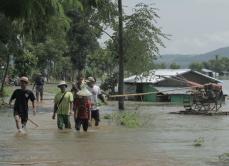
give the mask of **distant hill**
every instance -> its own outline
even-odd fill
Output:
[[[174,54],[168,55],[170,54],[162,55],[160,56],[157,61],[159,63],[164,63],[168,65],[174,62],[174,63],[178,64],[183,68],[188,67],[191,63],[196,62],[202,62],[207,61],[211,59],[215,59],[215,56],[218,55],[220,56],[218,57],[228,57],[229,59],[229,47],[223,47],[225,48],[220,48],[216,50],[207,53],[196,55],[192,55],[178,54]]]

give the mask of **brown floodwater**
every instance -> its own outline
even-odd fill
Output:
[[[12,110],[8,109],[0,110],[0,165],[24,165],[47,166],[87,166],[91,165],[98,166],[195,166],[224,166],[229,165],[229,163],[220,161],[217,156],[229,152],[229,116],[204,116],[182,115],[168,114],[172,111],[178,111],[184,108],[177,106],[156,106],[149,104],[142,103],[126,102],[127,111],[138,111],[144,125],[138,128],[128,128],[117,125],[114,121],[102,119],[100,128],[91,127],[87,133],[82,132],[77,132],[73,129],[70,130],[58,131],[56,127],[56,121],[51,120],[52,102],[48,100],[38,106],[38,114],[34,117],[30,113],[30,118],[40,125],[37,128],[29,122],[27,126],[27,133],[23,135],[17,133],[12,114]],[[101,109],[102,116],[117,111],[117,102],[110,102],[108,106],[102,106]],[[204,141],[200,147],[193,146],[193,141],[199,137],[203,137]],[[229,106],[227,102],[222,110],[228,111]],[[72,125],[75,125],[72,118]]]

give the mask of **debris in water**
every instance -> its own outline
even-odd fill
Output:
[[[203,145],[204,141],[204,138],[202,137],[200,137],[194,140],[194,142],[193,146],[194,146],[198,147]]]
[[[218,156],[219,160],[223,162],[229,162],[229,153],[223,153],[223,154]]]

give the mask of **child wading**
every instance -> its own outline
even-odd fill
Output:
[[[74,104],[73,111],[74,109],[75,126],[76,130],[80,130],[81,125],[83,126],[83,130],[86,132],[88,128],[89,124],[90,116],[90,111],[91,105],[89,100],[88,97],[92,95],[86,88],[84,88],[77,93],[78,97],[75,99]]]
[[[31,100],[33,109],[33,112],[34,116],[36,112],[35,105],[35,97],[32,91],[27,89],[27,84],[28,86],[29,81],[27,77],[21,77],[20,79],[20,83],[21,89],[16,89],[13,93],[10,99],[9,103],[11,106],[12,100],[16,99],[15,100],[14,109],[14,114],[16,125],[17,128],[19,132],[20,132],[24,131],[22,129],[26,127],[26,124],[28,120],[28,100]]]
[[[73,96],[71,92],[68,92],[66,91],[67,85],[65,81],[61,81],[58,85],[58,88],[60,88],[61,92],[60,92],[55,96],[54,103],[54,112],[52,118],[55,119],[57,112],[57,124],[58,128],[62,130],[63,128],[64,127],[70,129],[71,127],[70,118],[70,114],[72,110],[73,104]]]

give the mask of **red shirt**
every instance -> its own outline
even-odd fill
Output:
[[[83,99],[85,100],[77,98],[74,102],[74,107],[73,107],[76,112],[77,110],[77,117],[81,119],[89,119],[89,113],[91,106],[91,104],[89,100],[87,99],[88,100]]]

